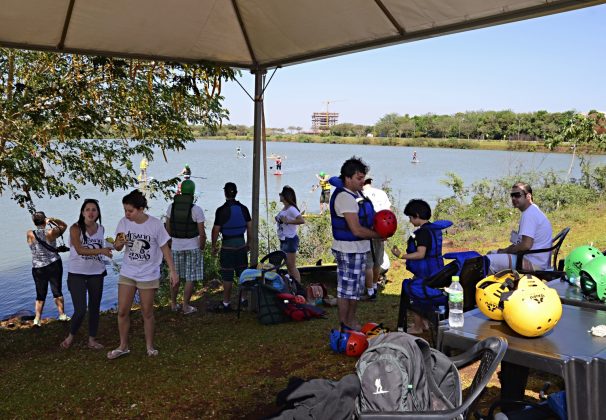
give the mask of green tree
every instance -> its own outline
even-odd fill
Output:
[[[382,117],[375,125],[375,135],[382,137],[398,137],[400,133],[399,122],[399,118],[400,116],[396,113],[390,113]]]
[[[596,120],[604,119],[604,114],[599,113],[590,119],[582,114],[575,114],[566,122],[562,130],[555,136],[546,141],[546,145],[551,149],[563,142],[568,142],[575,150],[578,145],[583,144],[594,146],[601,150],[606,150],[606,134],[598,134]]]
[[[155,151],[182,150],[193,138],[192,125],[197,124],[215,130],[228,113],[221,105],[221,82],[234,78],[234,70],[210,65],[193,65],[51,53],[0,49],[0,194],[9,193],[22,206],[33,208],[35,197],[67,195],[71,198],[79,198],[77,185],[94,184],[104,192],[136,185],[135,170],[132,163],[133,155],[141,155],[152,161]],[[164,181],[152,180],[152,190],[165,191],[177,183],[177,178]]]

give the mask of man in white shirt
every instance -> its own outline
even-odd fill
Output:
[[[518,230],[511,233],[511,243],[508,247],[489,252],[487,256],[490,261],[490,272],[495,273],[504,269],[515,268],[517,260],[517,253],[523,251],[550,248],[552,243],[552,226],[546,216],[532,200],[532,188],[526,183],[518,182],[512,186],[510,194],[513,206],[522,212]],[[523,258],[523,269],[535,271],[549,269],[551,252],[528,254]]]
[[[372,301],[376,300],[378,288],[378,284],[381,272],[381,267],[384,261],[384,247],[385,239],[371,239],[371,250],[367,255],[366,282],[367,295],[366,300]],[[362,193],[372,202],[375,212],[383,210],[391,210],[391,203],[389,197],[383,190],[376,188],[371,185],[373,178],[367,174]]]
[[[167,209],[165,226],[172,239],[171,249],[174,262],[181,281],[185,281],[182,310],[184,314],[192,314],[198,310],[189,304],[194,288],[194,281],[201,282],[203,278],[203,253],[206,244],[205,223],[205,216],[202,208],[194,204],[195,183],[189,179],[182,182],[181,187],[181,194],[176,195],[174,201]],[[177,303],[177,297],[179,289],[178,282],[171,290],[171,309],[176,312],[180,309]]]
[[[367,165],[360,159],[356,157],[352,157],[343,164],[338,178],[341,185],[337,187],[330,200],[330,211],[333,237],[332,250],[337,263],[337,301],[340,326],[342,331],[359,330],[360,326],[356,319],[357,302],[365,284],[366,255],[370,250],[370,239],[381,238],[379,234],[372,230],[374,213],[371,202],[363,197],[360,193],[363,188],[365,176],[368,171]]]

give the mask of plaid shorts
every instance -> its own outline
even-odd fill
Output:
[[[172,251],[172,254],[176,270],[179,276],[180,280],[191,281],[203,281],[203,256],[202,251],[198,248],[190,250]]]
[[[359,300],[360,296],[360,292],[364,290],[365,284],[366,253],[344,253],[333,249],[332,251],[337,263],[337,276],[338,280],[337,289],[337,297],[352,300]]]

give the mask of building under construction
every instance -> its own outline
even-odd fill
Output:
[[[312,129],[315,131],[327,131],[333,126],[337,124],[338,122],[339,113],[331,112],[314,112],[312,115]]]

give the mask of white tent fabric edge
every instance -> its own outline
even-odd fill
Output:
[[[209,62],[234,67],[250,69],[255,74],[252,198],[253,230],[251,240],[251,265],[258,261],[259,192],[263,103],[263,77],[268,69],[454,33],[533,18],[606,3],[602,0],[427,0],[421,2],[413,0],[203,0],[130,0],[126,2],[115,0],[0,0],[0,47],[70,53],[193,63]]]

